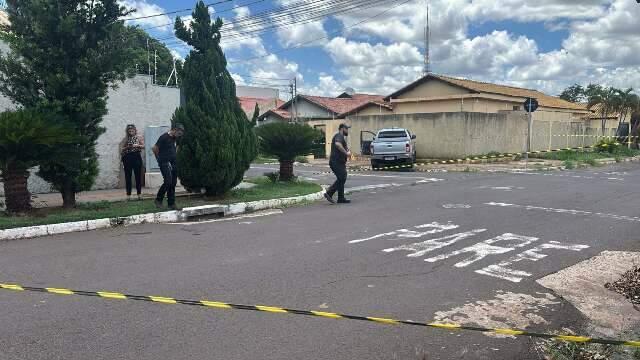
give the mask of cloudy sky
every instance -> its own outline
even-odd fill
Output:
[[[479,80],[534,88],[556,95],[566,86],[575,83],[586,84],[592,82],[624,88],[640,88],[640,4],[632,0],[429,0],[431,31],[432,72]],[[287,81],[271,79],[298,78],[300,91],[309,94],[335,96],[349,86],[359,91],[386,95],[420,77],[423,61],[426,0],[369,1],[367,6],[355,7],[343,6],[344,11],[314,22],[262,32],[256,27],[241,28],[242,19],[283,6],[296,6],[302,3],[336,3],[336,0],[234,0],[217,5],[211,11],[228,23],[222,36],[231,71],[238,83],[265,85],[286,86]],[[180,56],[187,56],[189,49],[171,38],[173,15],[129,21],[149,30],[150,34],[166,43]],[[124,4],[139,10],[133,17],[189,8],[191,3],[181,0],[122,0]],[[308,11],[306,15],[279,16],[270,20],[280,25],[309,17]],[[188,17],[189,11],[179,15]]]

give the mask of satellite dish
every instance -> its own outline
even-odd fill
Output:
[[[355,90],[352,87],[348,87],[343,91],[347,94],[351,96],[355,94]]]

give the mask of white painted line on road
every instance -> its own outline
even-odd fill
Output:
[[[443,204],[442,207],[446,209],[466,209],[471,208],[471,205],[465,204]]]
[[[459,241],[476,235],[488,230],[486,229],[475,229],[470,231],[455,234],[439,238],[427,240],[427,241],[406,245],[402,245],[397,247],[384,249],[383,252],[407,251],[412,252],[406,256],[409,257],[420,257],[429,252],[454,244]]]
[[[602,177],[594,176],[580,175],[566,174],[546,173],[542,173],[522,171],[512,171],[509,173],[520,175],[532,175],[552,177],[578,178],[579,179],[603,180],[620,181],[624,181],[624,178],[614,177]]]
[[[504,234],[485,240],[463,248],[424,259],[424,261],[432,263],[455,257],[462,256],[462,260],[452,265],[457,268],[463,268],[491,256],[499,256],[513,251],[519,248],[525,248],[538,241],[538,237],[519,235],[511,233]],[[552,249],[554,253],[558,250],[580,251],[590,247],[586,245],[574,244],[566,244],[555,241],[551,241],[534,247],[521,253],[484,268],[475,270],[476,273],[514,282],[519,282],[524,278],[533,275],[528,272],[511,268],[512,265],[524,260],[537,261],[549,256],[541,252]],[[406,251],[410,253],[405,256],[411,258],[421,257],[427,254],[453,245],[487,231],[487,229],[474,229],[471,230],[429,240],[387,248],[381,251],[385,253],[400,251]],[[433,223],[415,226],[416,229],[431,229],[423,232],[414,230],[402,229],[380,234],[366,238],[349,241],[350,244],[354,244],[379,239],[398,241],[408,238],[419,238],[459,228],[459,226],[450,222],[443,224],[434,221]]]
[[[537,206],[521,205],[505,203],[490,202],[483,205],[500,207],[517,208],[527,210],[535,210],[547,212],[561,213],[565,214],[578,215],[595,216],[603,218],[618,220],[624,220],[629,221],[640,222],[640,217],[634,217],[621,215],[604,213],[586,211],[569,209],[549,208]]]
[[[514,282],[520,282],[523,277],[531,276],[532,274],[525,271],[508,268],[513,264],[524,260],[533,261],[537,261],[548,256],[539,252],[548,249],[561,250],[580,251],[590,247],[586,245],[570,244],[569,245],[560,243],[552,240],[551,242],[543,244],[531,249],[525,251],[497,264],[492,265],[476,271],[476,273],[490,276]]]
[[[430,228],[432,229],[425,232],[420,232],[412,230],[405,229],[401,229],[386,233],[376,235],[368,238],[360,239],[349,241],[350,244],[358,243],[384,237],[392,237],[396,236],[399,238],[418,238],[427,235],[439,233],[444,231],[458,228],[459,226],[451,223],[443,224],[436,222],[431,222],[433,223],[415,226],[415,228],[420,229],[426,229]]]
[[[448,253],[425,259],[426,262],[435,262],[459,255],[470,253],[473,255],[455,264],[454,267],[465,267],[473,263],[483,259],[489,255],[498,255],[506,253],[518,248],[524,247],[538,240],[538,238],[519,235],[508,233],[480,242],[468,247]],[[506,247],[492,245],[501,242],[507,242]]]
[[[279,209],[271,209],[273,210],[268,210],[237,216],[226,218],[215,219],[196,222],[174,223],[170,223],[170,225],[187,225],[185,226],[194,225],[198,225],[219,222],[231,221],[250,218],[254,218],[275,215],[283,214],[283,211]],[[246,224],[246,222],[242,222],[239,224]]]
[[[398,187],[403,185],[399,184],[391,183],[393,184],[385,184],[367,185],[348,188],[345,189],[345,192],[350,193],[361,191],[376,189],[380,189],[392,187]]]
[[[522,190],[526,189],[524,187],[510,186],[480,186],[473,189],[485,189],[494,190],[505,191]]]
[[[444,181],[444,179],[436,178],[431,178],[412,176],[390,175],[365,174],[357,173],[352,173],[354,174],[349,174],[349,176],[369,177],[382,178],[388,178],[409,179],[413,179],[422,180],[428,182],[433,182]]]

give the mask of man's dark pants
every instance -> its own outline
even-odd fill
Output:
[[[347,172],[346,163],[334,162],[330,162],[330,167],[332,171],[335,175],[337,179],[332,186],[327,189],[327,194],[332,197],[337,191],[339,200],[345,199],[344,191],[344,187],[347,179]]]
[[[176,165],[174,161],[168,161],[159,163],[160,167],[161,173],[163,177],[163,184],[160,188],[157,194],[156,201],[162,202],[166,193],[167,196],[168,206],[172,206],[175,205],[175,190],[177,182],[177,169]]]

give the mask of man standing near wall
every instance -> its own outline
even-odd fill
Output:
[[[163,184],[158,191],[155,203],[158,208],[161,208],[166,193],[167,196],[168,208],[172,210],[176,210],[175,201],[175,190],[177,182],[177,172],[178,170],[176,162],[176,139],[184,135],[184,126],[181,124],[175,124],[170,131],[160,136],[156,143],[152,149],[155,155],[160,168],[163,179]]]
[[[347,170],[346,166],[347,160],[351,157],[351,153],[348,147],[346,139],[349,133],[350,126],[344,124],[340,124],[338,133],[332,138],[330,160],[329,164],[331,169],[335,175],[337,179],[333,185],[328,189],[324,196],[331,203],[335,203],[333,196],[337,191],[338,195],[338,201],[336,202],[343,204],[350,203],[350,200],[345,199],[344,188],[347,178]]]

